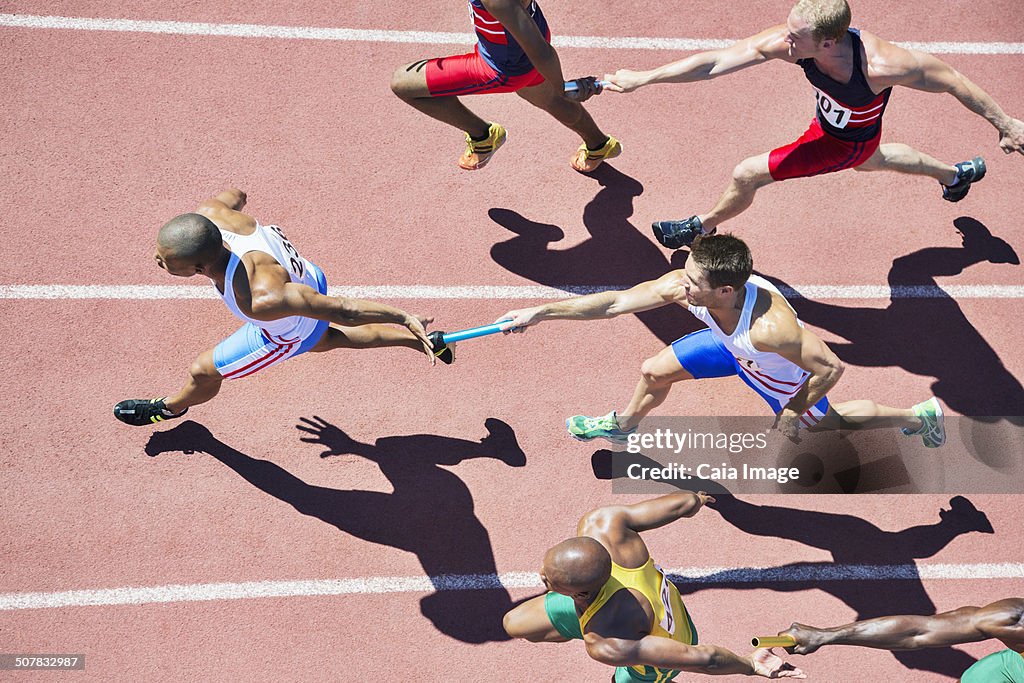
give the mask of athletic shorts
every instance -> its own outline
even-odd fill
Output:
[[[299,355],[314,348],[328,328],[329,322],[321,320],[307,337],[287,343],[274,342],[256,324],[246,323],[235,332],[216,346],[214,350],[214,363],[219,373],[226,379],[240,379]],[[318,290],[322,295],[327,293],[327,284],[325,276],[321,269],[314,264],[308,263],[317,278]]]
[[[977,662],[964,672],[960,679],[961,683],[1024,683],[1024,655],[1007,649],[987,656]]]
[[[544,605],[547,616],[554,627],[564,638],[582,640],[583,636],[573,600],[567,596],[554,592],[548,592],[545,596]],[[646,675],[642,674],[630,667],[616,667],[613,679],[614,683],[670,683],[679,672],[674,670],[659,670],[649,666],[652,674]],[[692,646],[698,644],[697,631],[691,620],[689,624],[693,638]]]
[[[768,403],[774,413],[778,414],[784,406],[782,400],[751,380],[746,373],[741,371],[736,358],[714,334],[709,327],[687,335],[672,343],[673,352],[684,369],[696,379],[704,379],[734,376],[739,376],[745,383]],[[829,402],[827,396],[822,398],[801,417],[801,427],[805,428],[814,427],[829,410]]]
[[[535,69],[521,75],[510,76],[499,72],[485,62],[476,49],[468,54],[430,59],[427,63],[425,73],[427,86],[431,96],[438,97],[514,92],[523,88],[534,86],[544,82],[544,77]]]
[[[878,148],[881,134],[881,126],[875,137],[865,142],[843,141],[826,133],[821,127],[818,121],[815,117],[808,128],[799,139],[794,142],[771,151],[769,157],[769,169],[771,177],[777,181],[795,178],[819,175],[856,167],[864,163]]]

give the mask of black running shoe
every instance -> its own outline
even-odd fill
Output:
[[[961,162],[956,164],[958,182],[952,186],[942,185],[943,191],[942,198],[951,202],[958,202],[968,194],[971,184],[978,182],[983,179],[986,173],[986,166],[984,160],[980,157],[976,157],[970,161]]]
[[[696,238],[703,234],[702,223],[697,215],[684,220],[670,221],[660,221],[652,223],[653,232],[659,242],[664,246],[671,249],[678,249],[685,246],[690,246]]]
[[[147,400],[143,399],[130,399],[119,402],[113,409],[114,415],[120,421],[133,426],[144,426],[183,416],[187,412],[188,408],[177,414],[170,412],[164,402],[166,397]]]
[[[444,331],[435,331],[428,334],[428,338],[434,351],[434,355],[445,364],[451,364],[454,360],[454,343],[450,345],[446,344],[443,340]]]

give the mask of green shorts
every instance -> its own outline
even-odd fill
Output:
[[[960,679],[962,683],[1024,683],[1024,656],[1010,649],[1007,649],[987,656],[977,662],[964,672]]]
[[[583,639],[578,617],[573,600],[567,596],[553,592],[548,592],[545,597],[544,605],[547,616],[554,627],[562,636],[568,639]],[[679,671],[660,672],[653,667],[647,667],[649,674],[641,674],[629,667],[617,667],[613,679],[614,683],[649,683],[654,682],[667,683],[673,680]],[[691,620],[690,625],[693,636],[693,645],[697,645],[697,632]]]

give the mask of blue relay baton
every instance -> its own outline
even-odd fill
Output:
[[[579,81],[584,79],[577,79],[564,82],[564,91],[567,93],[575,92],[579,90]],[[600,94],[610,83],[609,81],[599,80],[595,79],[597,90],[596,94]]]
[[[428,334],[428,338],[434,350],[434,355],[448,365],[454,360],[454,354],[448,345],[458,342],[498,333],[504,331],[510,321],[506,320],[500,322],[453,332],[434,331]]]

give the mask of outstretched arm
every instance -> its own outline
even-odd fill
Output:
[[[508,321],[509,331],[522,332],[525,327],[536,324],[544,320],[559,319],[585,320],[611,318],[620,315],[648,310],[674,302],[685,301],[685,287],[683,271],[676,270],[669,273],[656,280],[645,282],[626,290],[602,292],[553,302],[532,308],[512,310],[500,317],[497,322]]]
[[[792,635],[797,641],[797,645],[787,650],[797,654],[810,654],[825,645],[849,645],[890,650],[912,650],[980,641],[995,637],[1007,642],[1024,643],[1024,598],[1011,598],[982,607],[966,607],[931,616],[900,615],[877,618],[853,623],[838,627],[821,629],[800,624],[794,624],[779,635]]]
[[[689,646],[664,637],[646,636],[635,641],[617,638],[605,638],[593,633],[587,633],[584,638],[588,654],[595,660],[613,666],[649,665],[661,668],[713,675],[726,675],[733,674],[761,676],[767,678],[806,678],[802,671],[788,664],[768,650],[755,651],[752,656],[743,657],[725,648],[712,645]]]
[[[884,58],[877,66],[873,64],[873,72],[877,69],[878,75],[872,79],[888,85],[899,85],[927,92],[949,93],[970,110],[986,119],[1000,134],[999,144],[1005,153],[1017,152],[1024,154],[1024,122],[1010,117],[989,94],[947,63],[927,53],[900,48],[886,44],[888,48],[883,54]]]
[[[702,52],[648,71],[634,71],[622,69],[603,78],[611,84],[607,89],[617,92],[629,92],[641,86],[657,83],[680,83],[707,80],[743,69],[769,60],[788,57],[789,49],[785,40],[788,30],[784,24],[739,41],[726,48]]]

